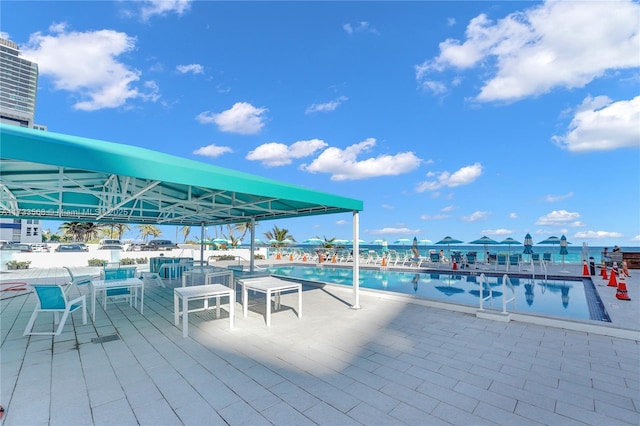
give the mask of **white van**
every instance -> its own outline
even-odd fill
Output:
[[[122,250],[122,244],[120,240],[118,239],[102,239],[104,240],[100,240],[98,248],[100,250],[104,249],[107,250]]]

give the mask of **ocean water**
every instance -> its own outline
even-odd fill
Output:
[[[421,256],[428,257],[430,251],[438,252],[443,249],[448,258],[451,252],[461,252],[464,254],[468,252],[477,252],[479,261],[484,261],[486,257],[486,250],[493,254],[522,254],[525,249],[523,245],[487,245],[485,251],[485,246],[481,245],[461,244],[449,245],[433,245],[422,245],[418,246],[419,251]],[[573,264],[582,263],[583,257],[583,249],[582,245],[569,245],[567,248],[568,254],[564,256],[565,263]],[[552,245],[534,245],[533,248],[534,253],[543,253],[547,252],[552,254],[552,258],[555,263],[561,263],[563,258],[560,254],[560,248],[558,244]],[[597,265],[602,261],[602,253],[605,247],[599,246],[587,246],[588,251],[587,260],[592,256]],[[392,244],[388,246],[388,250],[395,250],[399,253],[404,253],[411,250],[411,245],[396,245]],[[359,246],[361,251],[365,251],[373,250],[381,254],[383,248],[379,245],[364,244]],[[316,250],[319,246],[309,245],[301,245],[293,246],[290,248],[295,248],[302,249],[308,252]],[[621,251],[639,251],[638,247],[621,247]],[[528,255],[523,254],[523,259],[528,260]],[[350,245],[342,248],[351,250]],[[610,251],[614,248],[609,245],[608,250]]]

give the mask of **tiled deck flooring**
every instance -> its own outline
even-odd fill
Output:
[[[96,321],[83,326],[78,311],[59,337],[21,336],[36,302],[33,294],[2,299],[0,402],[5,408],[4,425],[138,425],[213,425],[217,424],[246,425],[452,424],[461,425],[498,424],[508,425],[547,424],[639,425],[640,421],[640,344],[636,341],[523,323],[500,323],[465,314],[361,294],[361,310],[350,309],[351,292],[343,289],[304,287],[302,319],[295,316],[296,293],[282,295],[283,309],[272,314],[272,327],[264,325],[264,294],[252,297],[248,319],[237,304],[235,328],[231,329],[224,310],[220,320],[212,312],[190,314],[190,338],[182,339],[181,330],[173,325],[173,288],[147,287],[143,315],[125,303],[109,303],[106,311],[98,304]],[[118,335],[119,339],[94,344],[91,339]],[[52,327],[52,321],[41,320],[38,327]]]

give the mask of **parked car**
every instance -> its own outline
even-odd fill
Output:
[[[179,248],[178,245],[173,243],[169,240],[152,240],[146,244],[144,250],[153,251],[163,251],[167,250],[169,251],[175,248]]]
[[[0,247],[0,250],[10,250],[22,252],[32,252],[30,244],[10,243],[9,244],[5,244]]]
[[[143,251],[146,249],[146,245],[142,243],[131,243],[126,249],[126,251]]]
[[[54,250],[57,252],[81,252],[88,251],[88,250],[84,248],[87,247],[83,244],[73,243],[75,244],[61,244]]]
[[[34,252],[48,252],[50,251],[50,247],[45,243],[33,243],[35,244],[31,244],[31,250]]]
[[[100,250],[104,249],[113,250],[119,250],[123,249],[121,241],[117,239],[102,239],[104,240],[100,240],[98,248]]]

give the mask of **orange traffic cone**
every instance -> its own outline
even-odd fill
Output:
[[[608,279],[607,272],[607,268],[605,263],[603,260],[601,267],[601,273],[602,279],[606,280]]]
[[[617,267],[615,263],[611,271],[609,281],[607,286],[616,287],[618,286],[616,278]]]
[[[621,275],[620,278],[617,289],[616,298],[620,300],[631,300],[628,294],[626,285],[624,275]]]
[[[584,261],[583,262],[583,276],[590,276],[590,275],[588,267],[586,260]]]

